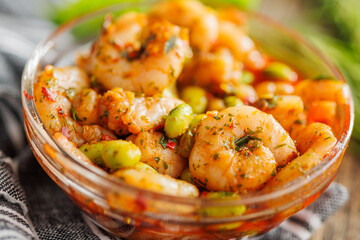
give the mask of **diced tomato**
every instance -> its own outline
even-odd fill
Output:
[[[26,90],[23,90],[23,93],[26,99],[29,100],[35,99],[34,98],[34,97],[27,93]]]
[[[69,129],[66,127],[62,127],[61,132],[65,137],[69,139],[70,138]]]
[[[172,141],[174,140],[169,139],[167,142],[167,146],[166,144],[167,148],[172,149],[174,149],[176,145],[176,142]]]
[[[51,101],[55,102],[56,100],[57,93],[56,91],[52,91],[47,88],[43,87],[42,88],[42,92],[49,101]]]
[[[101,140],[104,141],[109,141],[114,140],[116,139],[108,135],[104,134],[101,135]]]

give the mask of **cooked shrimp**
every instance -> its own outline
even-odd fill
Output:
[[[306,105],[314,101],[324,100],[327,101],[334,101],[340,104],[346,103],[345,102],[348,94],[347,93],[349,90],[346,84],[340,81],[334,80],[328,80],[324,79],[320,80],[308,80],[300,81],[295,87],[295,95],[300,96],[303,100]]]
[[[45,69],[40,75],[34,86],[34,94],[36,106],[39,114],[46,128],[53,134],[57,132],[61,132],[72,142],[77,146],[82,145],[85,141],[82,136],[82,128],[71,116],[72,100],[75,95],[81,92],[82,88],[85,88],[89,86],[89,79],[84,71],[76,67],[72,67],[56,68],[49,65]]]
[[[251,69],[259,69],[265,66],[265,59],[256,48],[255,44],[249,36],[245,34],[244,30],[235,25],[234,23],[226,21],[221,21],[219,25],[219,33],[217,41],[214,47],[225,47],[229,49],[236,59],[243,62],[245,66]]]
[[[72,113],[77,120],[79,120],[79,123],[83,125],[96,124],[99,122],[98,108],[99,104],[98,104],[100,97],[101,96],[96,93],[96,91],[90,88],[87,88],[82,90],[80,94],[79,94],[74,97],[73,106],[73,111]]]
[[[266,95],[270,94],[271,95],[289,95],[293,94],[294,90],[294,88],[291,84],[283,82],[278,82],[266,81],[260,83],[255,86],[255,90],[260,97]]]
[[[160,174],[161,173],[155,173],[140,171],[133,169],[121,169],[112,174],[116,177],[121,179],[127,183],[134,186],[156,192],[175,196],[186,197],[195,197],[199,196],[198,189],[193,185],[187,182],[181,180],[175,179],[169,176]]]
[[[281,125],[286,131],[289,131],[294,122],[300,119],[300,114],[302,114],[304,110],[304,106],[301,98],[297,96],[293,95],[288,95],[286,96],[275,96],[271,98],[263,98],[257,101],[254,106],[263,111],[267,113],[272,115]]]
[[[225,48],[218,48],[212,52],[200,54],[194,57],[189,64],[185,65],[184,70],[179,78],[179,84],[183,87],[189,85],[195,85],[200,86],[207,89],[211,92],[216,93],[224,93],[223,84],[227,84],[231,82],[237,82],[241,78],[242,70],[242,65],[239,61],[235,60],[233,56],[229,50]]]
[[[114,140],[118,138],[110,131],[98,125],[84,125],[83,128],[83,136],[88,143],[96,142]]]
[[[307,126],[299,125],[293,128],[291,135],[298,145],[299,150],[301,155],[292,161],[278,172],[274,178],[269,181],[266,185],[266,190],[269,190],[284,184],[304,175],[306,172],[321,162],[324,158],[331,150],[335,145],[337,141],[332,132],[330,127],[325,124],[319,123],[313,123]]]
[[[161,143],[161,139],[165,136],[159,132],[141,132],[137,135],[132,135],[126,139],[132,142],[139,147],[142,153],[140,161],[149,165],[156,169],[160,173],[168,175],[174,178],[178,177],[187,165],[187,160],[180,155],[177,151],[176,147],[172,147],[173,149],[168,147],[164,148]]]
[[[281,167],[298,155],[294,143],[288,134],[272,116],[249,106],[236,107],[228,108],[218,113],[214,112],[215,116],[209,116],[202,121],[199,126],[195,137],[195,142],[189,160],[190,171],[194,179],[209,190],[222,191],[240,191],[244,192],[254,190],[261,187],[274,173],[277,165]],[[251,143],[250,139],[257,140],[256,143]]]
[[[174,24],[185,27],[190,29],[190,43],[193,48],[194,49],[201,52],[207,52],[212,46],[215,42],[218,36],[218,21],[214,12],[210,9],[198,1],[190,0],[177,0],[175,1],[163,1],[155,5],[150,13],[151,14],[156,16],[165,18]]]
[[[57,142],[62,148],[66,150],[68,154],[74,158],[87,164],[90,164],[95,166],[87,156],[77,148],[73,142],[69,141],[69,140],[66,136],[59,132],[58,132],[54,134],[54,137]]]
[[[160,95],[156,95],[153,97],[135,97],[134,92],[126,91],[120,88],[116,88],[105,93],[101,100],[100,109],[100,120],[102,124],[119,135],[125,135],[129,133],[137,134],[141,131],[147,131],[163,123],[164,123],[164,117],[175,107],[183,102],[175,98],[167,97],[163,97]]]
[[[89,57],[80,59],[79,63],[97,78],[98,82],[108,89],[118,87],[137,92],[142,92],[148,95],[152,95],[156,93],[160,93],[174,82],[177,78],[182,70],[185,57],[189,50],[187,30],[174,25],[165,20],[153,19],[144,14],[131,12],[123,15],[111,22],[105,22],[105,27],[102,34],[94,45]]]

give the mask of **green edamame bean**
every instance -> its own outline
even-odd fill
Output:
[[[199,87],[193,86],[189,86],[191,87],[187,87],[181,92],[181,97],[186,103],[190,105],[194,113],[203,113],[206,109],[208,102],[206,95],[206,91],[203,89]]]
[[[187,104],[181,104],[171,110],[165,121],[165,125],[164,129],[166,133],[166,135],[170,138],[175,138],[183,134],[189,126],[190,123],[192,119],[192,108]]]
[[[102,156],[102,151],[104,144],[104,142],[98,142],[100,143],[90,144],[85,144],[80,147],[79,146],[79,150],[83,152],[93,163],[101,167],[105,167],[105,165]]]
[[[122,140],[116,140],[110,141],[105,142],[102,151],[102,157],[106,167],[115,170],[124,167],[131,167],[140,161],[141,157],[141,152],[139,148],[134,144],[130,142]]]
[[[243,71],[242,76],[240,80],[241,83],[247,84],[251,84],[254,80],[254,74],[248,71]]]
[[[190,153],[194,143],[194,139],[197,128],[199,124],[206,116],[205,114],[197,114],[192,120],[189,126],[189,127],[183,135],[181,136],[179,144],[180,152],[180,153],[183,157],[188,158],[190,155]]]
[[[244,105],[241,99],[235,96],[228,96],[224,98],[224,101],[227,107],[243,106]]]
[[[263,74],[267,77],[271,78],[271,79],[287,81],[293,82],[297,80],[297,73],[290,68],[290,67],[285,64],[278,62],[273,62],[269,64],[268,65],[263,71]]]
[[[190,172],[189,168],[187,168],[183,170],[180,176],[180,179],[190,183],[192,184],[196,184],[195,183]]]
[[[240,205],[238,206],[230,206],[210,207],[206,207],[201,209],[201,213],[203,216],[220,217],[227,217],[241,215],[246,211],[246,206],[244,205]],[[221,192],[208,192],[206,195],[207,198],[216,199],[225,199],[223,200],[239,199],[239,197],[236,193],[220,191]]]
[[[189,129],[195,133],[197,129],[197,128],[201,121],[207,117],[207,115],[205,114],[198,114],[194,116],[190,123],[189,128]]]

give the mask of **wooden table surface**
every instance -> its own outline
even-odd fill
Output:
[[[355,155],[359,156],[360,150],[356,154],[354,149],[360,149],[360,146],[350,146],[340,166],[339,171],[334,181],[342,184],[347,187],[350,197],[346,204],[327,220],[323,226],[315,232],[311,240],[355,240],[360,239],[360,158]]]

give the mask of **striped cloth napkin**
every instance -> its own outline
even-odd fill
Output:
[[[29,57],[36,43],[47,35],[53,30],[54,26],[48,22],[35,18],[29,14],[21,14],[22,18],[14,14],[13,1],[0,1],[0,147],[0,239],[104,239],[113,239],[83,216],[77,208],[56,184],[49,178],[36,161],[26,143],[23,130],[23,123],[20,96],[20,85],[21,73],[25,62]],[[261,240],[300,240],[310,239],[313,231],[320,227],[324,221],[347,201],[348,195],[347,189],[337,183],[333,183],[317,201],[284,222],[278,227],[263,236],[256,239]]]

